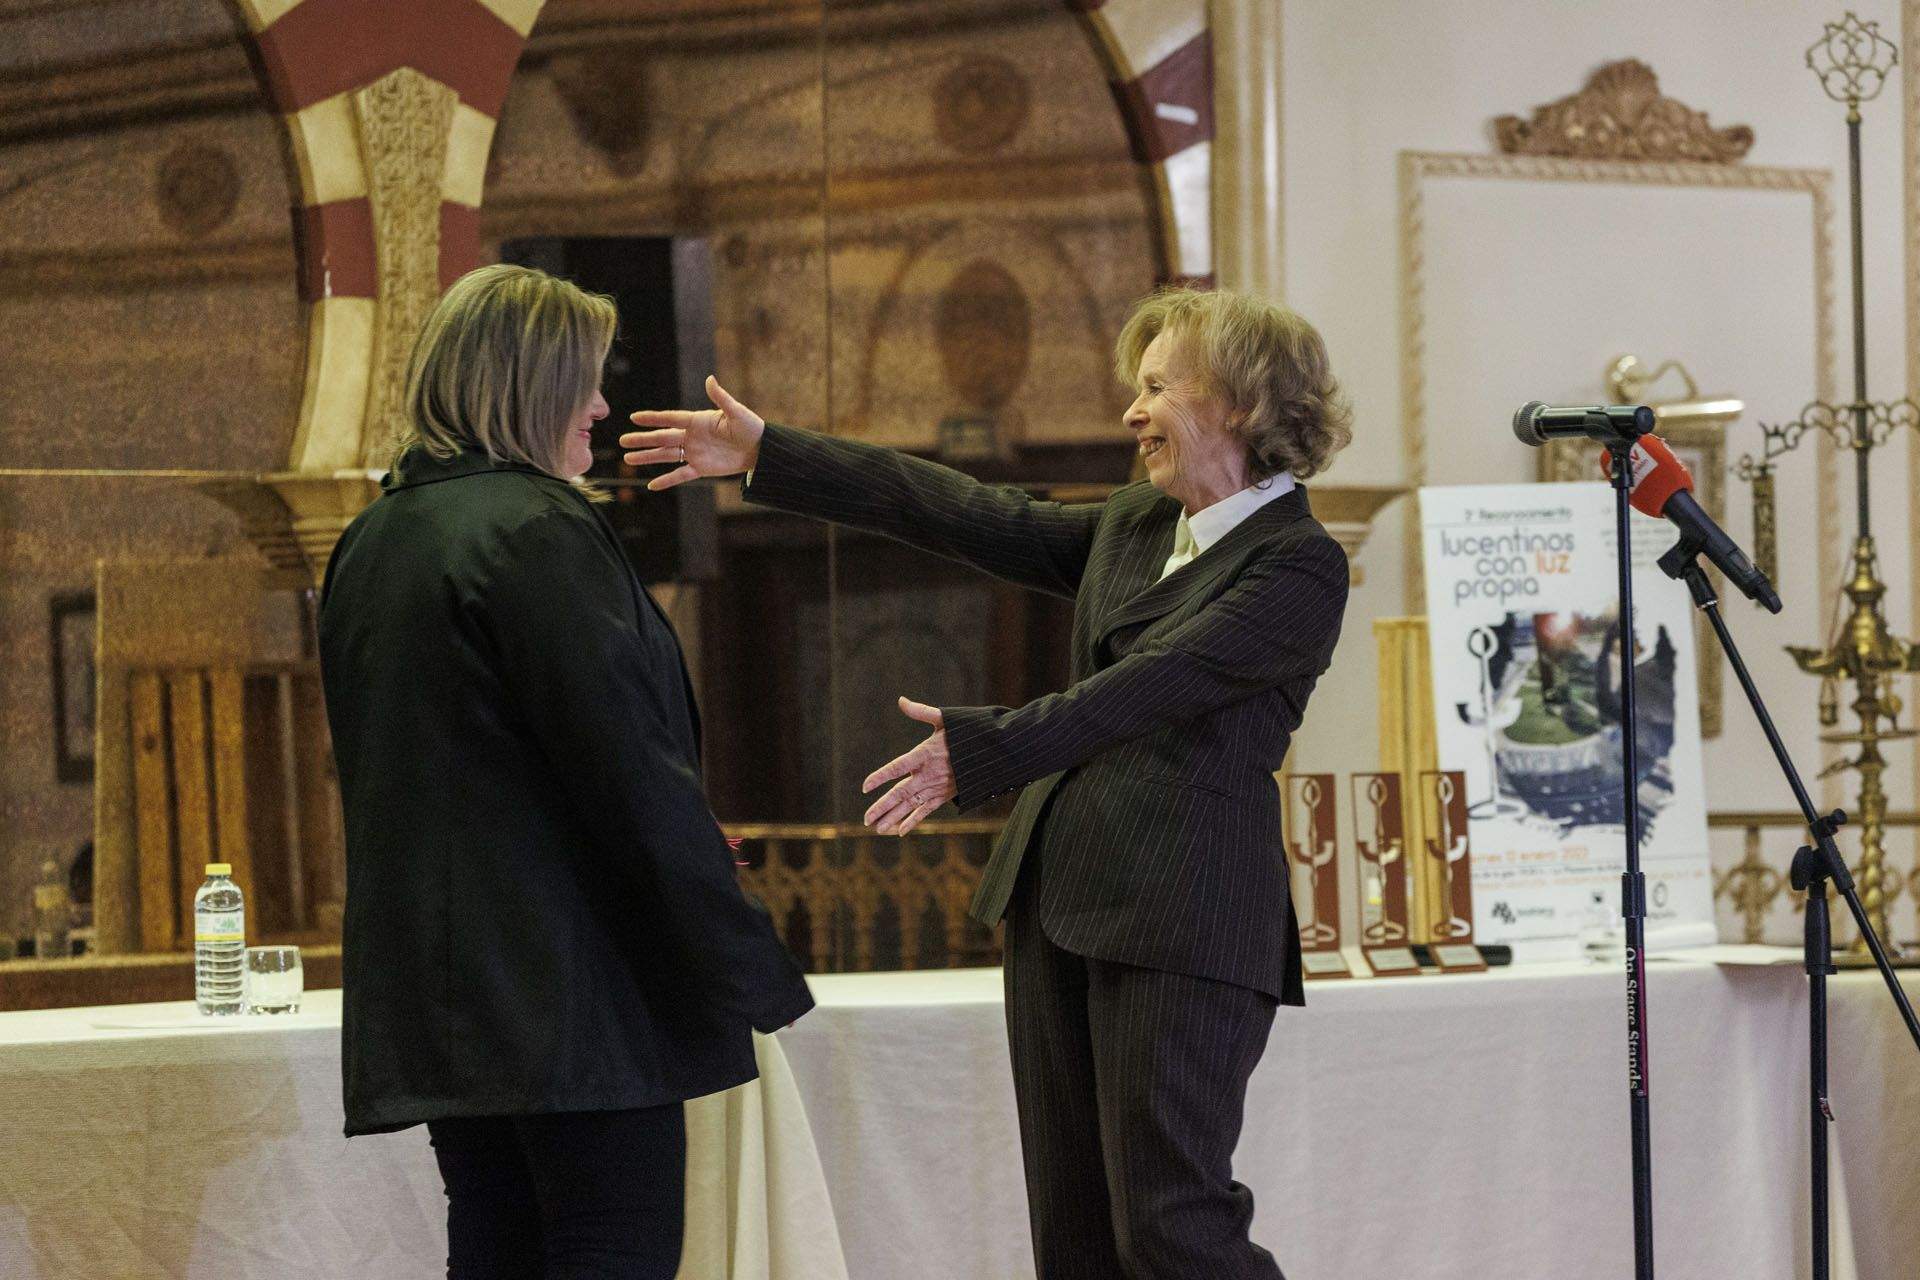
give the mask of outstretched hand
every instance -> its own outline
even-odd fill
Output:
[[[920,745],[870,774],[863,783],[863,793],[869,793],[888,781],[899,781],[869,808],[862,821],[882,835],[905,835],[935,810],[956,796],[957,788],[947,749],[942,715],[938,709],[900,697],[899,708],[911,718],[934,727],[934,732]]]
[[[678,464],[676,469],[647,481],[649,491],[660,491],[703,477],[729,476],[754,468],[765,421],[734,398],[710,374],[705,383],[706,394],[716,407],[707,411],[643,410],[630,414],[632,424],[653,429],[628,432],[619,437],[628,466]]]

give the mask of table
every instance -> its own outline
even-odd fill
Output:
[[[1312,984],[1305,1010],[1280,1010],[1266,1056],[1253,1078],[1236,1172],[1257,1197],[1253,1232],[1294,1280],[1609,1280],[1633,1274],[1622,978],[1612,968],[1571,964],[1463,975]],[[814,978],[820,1008],[782,1036],[833,1191],[850,1272],[861,1280],[1004,1280],[1033,1277],[997,970]],[[1690,1280],[1756,1280],[1807,1275],[1806,994],[1800,970],[1653,960],[1648,971],[1658,1274]],[[1920,1062],[1876,974],[1847,973],[1830,981],[1837,1280],[1912,1280],[1920,1262]]]
[[[1612,968],[1555,965],[1477,975],[1314,984],[1306,1010],[1283,1010],[1253,1085],[1236,1169],[1256,1195],[1255,1233],[1296,1280],[1615,1280],[1631,1273],[1622,980]],[[347,1142],[339,1137],[338,993],[318,992],[294,1019],[181,1027],[179,1005],[0,1014],[0,1277],[36,1280],[191,1276],[407,1280],[444,1274],[444,1200],[422,1129]],[[997,970],[814,977],[820,1008],[763,1050],[764,1098],[721,1095],[691,1125],[689,1264],[716,1275],[766,1274],[814,1280],[1022,1280],[1033,1277]],[[1806,1275],[1805,990],[1798,970],[1654,961],[1649,975],[1658,1265],[1669,1280],[1756,1280]],[[1875,974],[1845,974],[1831,981],[1837,1280],[1910,1280],[1920,1259],[1920,1065]],[[118,1031],[96,1023],[162,1021]]]
[[[157,1280],[165,1276],[228,1280],[424,1279],[445,1276],[445,1200],[424,1128],[350,1140],[341,1137],[340,991],[309,991],[299,1015],[202,1020],[187,1003],[0,1013],[0,1276],[8,1280]],[[755,1037],[762,1080],[688,1104],[688,1198],[683,1280],[846,1280],[833,1211],[799,1094],[776,1041]]]

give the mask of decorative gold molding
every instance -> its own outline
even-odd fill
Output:
[[[415,337],[440,293],[439,244],[442,186],[457,95],[453,89],[403,66],[353,95],[365,153],[378,268],[379,291],[372,373],[359,453],[362,464],[371,464],[401,434],[405,424],[403,402],[405,367]]]
[[[1733,163],[1742,159],[1755,141],[1752,129],[1744,124],[1717,129],[1709,124],[1706,114],[1660,94],[1657,77],[1650,67],[1636,59],[1626,59],[1598,68],[1581,91],[1535,109],[1531,122],[1512,115],[1495,118],[1494,129],[1500,149],[1506,154],[1609,160]]]
[[[1596,161],[1548,157],[1401,152],[1399,159],[1401,290],[1401,418],[1410,489],[1426,484],[1428,467],[1425,362],[1425,212],[1422,184],[1425,179],[1450,177],[1516,181],[1607,183],[1627,185],[1803,192],[1811,199],[1815,292],[1815,397],[1830,401],[1835,395],[1834,271],[1833,266],[1831,176],[1824,170],[1673,162]],[[1839,529],[1836,450],[1825,438],[1819,444],[1819,590],[1822,600],[1837,592]],[[1424,589],[1420,574],[1420,528],[1412,517],[1403,522],[1403,553],[1410,613],[1424,612]]]

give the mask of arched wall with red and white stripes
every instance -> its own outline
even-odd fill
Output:
[[[418,0],[399,7],[374,0],[229,0],[246,25],[250,55],[268,102],[284,123],[291,179],[300,200],[294,214],[301,300],[308,310],[308,349],[300,415],[287,467],[296,473],[327,474],[373,464],[382,421],[398,411],[398,371],[430,297],[479,261],[479,211],[491,142],[510,79],[545,0]],[[1212,231],[1213,66],[1205,0],[1064,0],[1081,19],[1107,66],[1115,99],[1158,219],[1160,274],[1168,278],[1211,282],[1215,276]]]

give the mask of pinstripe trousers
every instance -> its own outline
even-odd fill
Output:
[[[1038,1280],[1285,1280],[1271,1254],[1251,1241],[1252,1192],[1231,1178],[1231,1158],[1241,1130],[1247,1082],[1264,1049],[1277,1004],[1271,995],[1212,980],[1082,957],[1057,947],[1042,930],[1038,909],[1038,852],[1030,849],[1006,918],[1004,979],[1008,1028]]]

